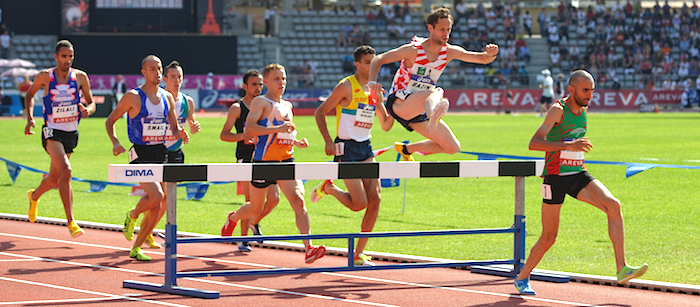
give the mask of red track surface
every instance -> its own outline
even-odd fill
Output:
[[[559,284],[534,281],[532,286],[539,294],[534,297],[520,297],[515,290],[510,279],[472,273],[462,270],[437,268],[376,271],[260,276],[217,277],[190,279],[178,279],[179,286],[220,292],[220,298],[208,300],[122,288],[123,280],[134,280],[162,284],[164,267],[162,250],[144,249],[154,259],[149,262],[139,262],[128,257],[130,244],[120,232],[86,229],[86,234],[76,239],[71,238],[66,227],[16,221],[0,220],[0,305],[47,306],[64,305],[115,306],[119,305],[214,306],[476,306],[700,306],[700,300],[697,296],[626,288],[575,283]],[[271,266],[288,267],[305,266],[302,253],[297,252],[256,248],[250,253],[240,253],[235,246],[215,243],[179,244],[178,271],[263,268]],[[345,257],[325,256],[312,266],[342,266],[348,261]]]

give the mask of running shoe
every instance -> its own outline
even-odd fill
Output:
[[[395,142],[394,150],[395,149],[402,157],[404,162],[405,161],[415,161],[411,154],[409,152],[408,154],[404,152],[405,148],[406,148],[404,143],[399,142]]]
[[[429,119],[428,124],[428,131],[432,133],[432,132],[436,131],[438,125],[442,116],[446,114],[449,108],[449,102],[447,99],[443,99],[436,104]]]
[[[231,218],[235,213],[235,211],[229,214],[226,222],[222,228],[221,232],[221,236],[232,236],[233,231],[235,228],[237,224],[237,222],[233,222],[232,223]]]
[[[368,256],[364,254],[360,253],[359,255],[354,258],[354,265],[357,266],[375,266],[375,265],[372,261],[371,263],[372,257],[370,256]]]
[[[250,225],[249,223],[249,229],[253,231],[253,234],[257,236],[261,236],[263,235],[261,232],[259,224],[255,224],[255,225],[251,223]],[[261,240],[256,242],[261,244],[265,241]]]
[[[136,247],[136,248],[131,249],[129,255],[132,258],[134,258],[140,261],[150,261],[151,259],[150,257],[146,256],[143,252],[140,247]]]
[[[133,239],[134,230],[136,223],[137,219],[132,219],[130,216],[131,209],[127,212],[126,217],[124,225],[123,232],[127,240],[130,241]]]
[[[84,234],[84,230],[83,230],[76,224],[74,220],[70,222],[69,226],[68,224],[69,231],[70,233],[73,238],[76,238]]]
[[[325,256],[326,250],[325,246],[321,245],[316,247],[310,246],[309,247],[305,254],[305,261],[308,265],[319,259]]]
[[[238,250],[241,252],[251,252],[251,249],[248,242],[239,242],[238,245]]]
[[[151,232],[146,238],[144,242],[151,248],[162,248],[162,245],[155,241],[154,238],[153,234]]]
[[[333,184],[333,180],[325,180],[322,182],[313,189],[310,196],[312,203],[316,203],[319,200],[324,196],[326,195],[325,190],[325,186],[328,184]]]
[[[516,288],[522,296],[523,295],[536,295],[536,293],[531,287],[529,278],[525,279],[515,279],[514,283]]]
[[[28,191],[27,196],[29,200],[30,204],[29,210],[28,213],[28,217],[29,221],[33,223],[36,221],[37,213],[37,208],[39,200],[34,200],[32,199],[32,195],[35,190],[34,191],[33,189]]]
[[[632,267],[625,265],[621,272],[617,274],[617,278],[618,284],[623,284],[630,280],[641,276],[646,272],[648,268],[648,263],[647,265],[646,263],[641,266],[637,267]]]

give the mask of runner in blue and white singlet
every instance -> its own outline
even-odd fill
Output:
[[[68,132],[77,131],[79,122],[82,117],[78,106],[80,99],[75,70],[70,68],[68,82],[64,84],[57,83],[53,67],[49,71],[49,83],[48,90],[43,98],[43,115],[46,126],[52,129]]]
[[[127,124],[129,140],[135,145],[149,145],[164,144],[165,140],[165,135],[168,123],[167,122],[168,107],[166,101],[165,90],[159,88],[158,93],[161,101],[157,104],[153,104],[141,88],[135,88],[141,100],[141,110],[135,118],[127,117]]]

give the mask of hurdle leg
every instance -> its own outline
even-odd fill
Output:
[[[208,299],[215,299],[219,298],[219,292],[181,287],[177,286],[177,237],[176,214],[177,182],[166,182],[166,192],[167,220],[165,228],[166,232],[165,255],[164,261],[165,265],[164,277],[165,275],[164,285],[130,280],[123,281],[123,287],[133,289],[189,296]]]

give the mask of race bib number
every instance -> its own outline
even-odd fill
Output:
[[[408,89],[413,92],[419,91],[432,90],[435,86],[435,84],[433,80],[428,76],[424,76],[416,75],[412,74],[408,85]],[[420,74],[420,70],[419,68],[419,72]]]
[[[79,113],[77,104],[72,104],[72,102],[52,102],[52,115],[54,123],[66,123],[76,121],[78,120],[78,115]]]
[[[371,105],[367,104],[359,103],[356,113],[354,126],[367,129],[371,129],[376,109],[376,105]]]
[[[339,143],[335,143],[335,155],[338,156],[343,156],[344,154],[344,147],[345,143],[343,142],[337,142]]]
[[[142,118],[142,125],[143,128],[142,133],[142,141],[147,142],[153,142],[164,141],[165,137],[166,130],[168,125],[165,121],[165,119],[159,118]]]
[[[560,165],[565,166],[583,166],[585,161],[584,155],[584,151],[576,151],[562,150],[560,153]],[[576,139],[564,139],[565,142],[572,141]]]
[[[177,139],[177,138],[174,137],[172,127],[171,129],[171,125],[167,124],[166,125],[165,140],[168,141],[173,141]],[[183,131],[185,128],[185,127],[184,123],[180,123],[180,126]]]
[[[135,160],[138,159],[138,155],[134,147],[133,147],[129,150],[128,155],[129,163],[130,163]]]
[[[547,184],[542,184],[541,187],[542,194],[542,198],[546,200],[551,200],[552,198],[552,194],[551,185]]]
[[[49,127],[43,127],[43,134],[45,139],[50,139],[48,138],[53,137],[53,129]]]
[[[296,130],[289,133],[277,133],[277,144],[280,145],[293,145],[294,139],[296,138],[297,132]]]

